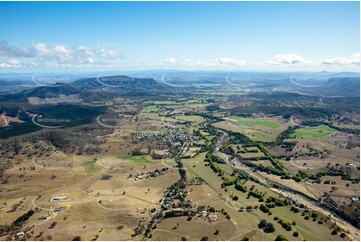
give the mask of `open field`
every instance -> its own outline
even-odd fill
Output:
[[[319,138],[324,137],[330,135],[335,132],[335,130],[325,125],[319,125],[321,126],[313,127],[308,127],[297,129],[292,135],[291,133],[291,137],[299,137],[310,136],[315,138]]]
[[[159,108],[155,106],[147,106],[143,108],[141,112],[146,113],[151,112],[155,112],[159,110]]]
[[[42,131],[29,137],[21,137],[20,141],[10,140],[2,146],[0,182],[0,205],[1,227],[12,223],[30,210],[36,212],[17,230],[13,230],[0,238],[5,239],[21,230],[31,229],[25,234],[27,240],[61,240],[65,239],[100,240],[198,240],[202,239],[236,241],[248,239],[274,241],[279,234],[290,240],[338,240],[359,239],[359,232],[346,218],[331,216],[325,206],[328,199],[332,199],[338,208],[354,218],[359,211],[359,135],[354,131],[337,131],[322,125],[311,128],[299,128],[293,133],[295,126],[287,116],[279,112],[281,107],[268,106],[261,112],[247,113],[251,118],[240,117],[246,109],[257,109],[260,96],[239,100],[239,96],[251,94],[232,92],[213,95],[211,90],[203,90],[198,94],[184,95],[180,92],[169,98],[164,94],[157,99],[149,100],[145,97],[115,99],[106,103],[111,106],[105,112],[119,112],[128,114],[114,121],[110,127],[102,125],[95,119],[93,124],[73,129]],[[269,231],[259,227],[262,220],[272,224],[273,230]],[[275,110],[275,114],[265,113],[269,108]],[[341,173],[334,176],[328,175],[332,171]],[[281,225],[279,219],[288,224]],[[91,137],[86,139],[89,132]]]
[[[32,165],[31,161],[25,161],[21,164],[15,166],[4,173],[7,178],[8,185],[4,185],[0,192],[0,204],[5,204],[0,211],[2,222],[7,222],[8,224],[31,209],[39,209],[27,222],[34,225],[33,234],[34,238],[71,240],[78,236],[83,240],[91,240],[95,237],[105,240],[112,240],[117,239],[126,240],[135,239],[130,236],[140,220],[144,223],[150,219],[149,210],[157,205],[166,187],[173,183],[179,178],[179,174],[172,170],[162,176],[134,181],[127,176],[138,172],[146,173],[166,166],[155,162],[148,156],[132,156],[124,155],[117,161],[127,161],[122,163],[123,169],[113,169],[100,165],[94,157],[88,156],[64,157],[73,161],[72,167],[62,166],[57,167],[49,166],[39,167],[35,166],[35,170],[20,171],[19,167]],[[49,208],[65,207],[63,211],[53,213],[49,216]],[[105,163],[110,162],[115,156],[103,156],[101,160]],[[67,199],[59,202],[50,202],[53,197],[62,197]],[[54,221],[56,225],[54,229],[47,229]],[[42,217],[49,217],[45,221],[37,220]],[[90,220],[89,211],[92,215]]]
[[[95,162],[97,161],[86,161],[88,162],[84,162],[83,164],[85,168],[85,172],[89,174],[91,174],[95,173],[101,169],[101,167]]]
[[[144,104],[151,105],[167,105],[178,104],[174,101],[147,101],[145,102],[144,103]]]
[[[271,129],[264,126],[257,125],[255,126],[249,125],[251,126],[240,126],[235,122],[228,120],[226,121],[221,121],[213,124],[215,127],[227,130],[234,132],[238,132],[246,135],[253,140],[256,141],[270,142],[275,141],[276,137],[285,129],[286,129],[286,126],[279,126],[279,128],[271,128]]]
[[[236,120],[237,124],[241,126],[261,126],[269,128],[278,128],[280,125],[276,122],[268,120],[256,119],[246,118],[234,116],[230,116],[229,119]]]
[[[175,119],[185,121],[196,122],[198,123],[204,121],[204,118],[203,118],[199,116],[192,116],[188,115],[190,116],[183,115],[185,116],[178,115],[180,116],[175,116]]]
[[[156,162],[157,161],[153,160],[148,156],[142,155],[138,155],[140,156],[124,156],[118,157],[123,160],[130,161],[130,164],[128,165],[137,165],[137,166],[141,165],[145,165],[147,164]]]
[[[188,198],[197,206],[204,204],[220,209],[224,208],[231,216],[230,222],[226,218],[223,223],[227,221],[237,227],[237,234],[233,231],[229,231],[225,228],[218,227],[217,221],[211,222],[195,217],[191,221],[187,221],[186,217],[174,218],[165,219],[155,230],[152,238],[159,239],[164,239],[168,236],[173,239],[179,239],[183,237],[194,240],[199,240],[202,236],[206,235],[211,239],[217,239],[217,236],[212,235],[211,230],[219,230],[222,240],[237,240],[241,239],[245,236],[250,236],[251,239],[263,239],[274,240],[277,234],[281,233],[290,240],[297,239],[292,236],[293,231],[286,233],[280,225],[276,224],[276,233],[268,234],[257,228],[257,222],[262,218],[272,221],[274,216],[282,217],[286,220],[291,217],[295,218],[293,214],[289,209],[291,207],[272,209],[273,215],[270,216],[256,209],[250,212],[245,211],[240,213],[238,209],[242,207],[261,205],[254,197],[246,198],[246,196],[232,187],[227,187],[227,193],[220,186],[222,179],[202,163],[202,158],[198,157],[198,159],[188,159],[183,161],[189,174],[188,179],[192,180],[196,177],[200,178],[205,182],[201,185],[193,185],[188,187],[189,193]],[[297,238],[312,239],[312,232],[308,232],[309,228],[320,230],[312,225],[312,223],[305,225],[300,225],[295,228],[301,235]],[[254,182],[248,181],[245,185],[261,192],[266,192],[268,196],[272,196],[277,197],[277,194]],[[320,238],[330,236],[330,240],[338,240],[339,237],[332,238],[330,229],[324,225],[319,225],[322,229],[320,234]],[[229,175],[231,171],[227,165],[217,165],[224,169]],[[237,195],[240,199],[236,202],[232,201],[231,197]],[[296,215],[300,217],[297,221],[304,221],[302,216]],[[226,175],[229,179],[232,176]],[[242,224],[241,228],[238,224]],[[193,226],[186,226],[189,224]],[[249,227],[245,224],[248,223]],[[200,229],[194,229],[195,227]]]

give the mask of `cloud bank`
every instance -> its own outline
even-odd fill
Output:
[[[348,56],[342,56],[312,60],[294,53],[288,53],[276,54],[272,57],[263,61],[254,62],[240,58],[228,57],[226,56],[214,58],[213,60],[199,60],[192,58],[186,58],[182,61],[178,61],[172,56],[167,58],[162,62],[145,63],[143,60],[125,60],[123,53],[120,50],[105,48],[99,45],[97,49],[83,45],[75,46],[71,46],[60,44],[49,44],[41,42],[37,43],[33,42],[31,46],[16,46],[8,44],[5,40],[0,40],[0,69],[31,68],[79,68],[86,67],[123,68],[135,66],[138,68],[151,67],[155,68],[171,66],[173,68],[181,68],[186,67],[204,69],[210,68],[215,69],[229,68],[238,69],[243,68],[247,69],[258,68],[258,69],[275,67],[276,68],[301,67],[309,67],[321,69],[329,67],[347,68],[351,67],[354,68],[360,65],[360,53],[358,52]]]

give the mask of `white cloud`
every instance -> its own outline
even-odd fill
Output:
[[[75,67],[71,64],[57,64],[55,65],[54,66],[54,67],[59,68],[71,68]]]
[[[95,56],[96,52],[94,49],[84,46],[79,46],[76,50],[76,55],[84,57],[91,57]]]
[[[66,62],[71,60],[73,55],[72,50],[69,48],[63,45],[57,45],[53,47],[47,47],[46,44],[42,43],[37,43],[39,44],[33,44],[34,49],[35,49],[38,56],[53,59],[62,62]]]
[[[15,59],[12,59],[8,60],[4,62],[0,62],[0,68],[15,68],[22,67],[22,65],[20,61]]]
[[[26,47],[25,46],[17,47],[8,45],[8,43],[4,40],[0,40],[0,56],[9,57],[17,57],[21,58],[32,57],[34,56],[34,52],[33,52],[32,48]]]
[[[103,65],[106,60],[110,59],[114,59],[122,57],[122,53],[116,50],[102,48],[99,50],[94,49],[83,45],[73,48],[62,45],[56,45],[53,47],[49,47],[43,43],[33,44],[33,47],[36,51],[37,57],[42,58],[49,59],[56,62],[54,65],[56,67],[68,67],[70,66],[75,67],[82,64]]]
[[[20,67],[39,68],[58,67],[67,68],[96,67],[122,67],[126,68],[136,66],[140,68],[150,66],[157,68],[160,66],[169,65],[176,67],[207,69],[209,67],[224,69],[229,68],[247,65],[247,68],[258,68],[273,69],[275,65],[280,69],[285,68],[308,69],[317,70],[326,69],[334,69],[345,70],[357,68],[360,63],[360,52],[356,53],[350,56],[308,60],[299,55],[290,53],[286,54],[278,54],[274,56],[269,60],[261,62],[253,62],[251,59],[246,61],[241,59],[226,57],[220,57],[213,60],[201,60],[189,59],[179,60],[174,57],[169,57],[165,59],[163,63],[145,63],[140,60],[120,60],[124,56],[119,50],[105,48],[101,46],[94,48],[82,45],[75,46],[71,46],[60,44],[34,43],[30,46],[14,46],[10,45],[4,40],[0,40],[0,68],[15,68]]]
[[[168,57],[170,58],[166,58],[164,62],[166,64],[175,64],[176,62],[176,60],[172,57]]]
[[[285,65],[300,64],[309,64],[313,62],[306,60],[301,56],[294,54],[277,54],[279,55],[275,55],[271,60],[265,62],[265,64],[278,65],[287,64]]]
[[[122,53],[116,50],[108,49],[101,48],[98,52],[97,52],[100,57],[105,58],[115,59],[116,58],[120,58],[122,57]]]
[[[241,66],[246,64],[246,61],[242,60],[234,59],[226,57],[222,57],[217,59],[216,58],[215,62],[222,65],[234,65]]]
[[[242,66],[246,64],[246,61],[238,59],[234,59],[226,57],[219,57],[221,58],[217,58],[213,61],[208,62],[204,61],[200,61],[191,59],[184,59],[184,63],[185,65],[196,66],[217,67],[215,66]]]
[[[212,67],[217,65],[216,63],[212,62],[199,61],[190,59],[184,59],[184,64],[192,66],[205,66]]]
[[[91,57],[87,57],[89,58],[82,59],[81,62],[81,63],[86,64],[92,64],[97,62]]]
[[[360,63],[360,54],[359,52],[347,57],[338,57],[326,59],[321,60],[321,63],[327,65],[341,65],[339,66],[348,65],[359,65]]]
[[[193,60],[189,59],[184,59],[184,62],[189,65],[193,65],[197,63]]]

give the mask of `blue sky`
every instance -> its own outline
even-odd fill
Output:
[[[13,2],[0,2],[0,72],[39,70],[78,70],[110,69],[119,70],[150,69],[168,69],[265,70],[358,71],[360,55],[360,11],[359,2],[131,2],[35,2],[31,3]]]

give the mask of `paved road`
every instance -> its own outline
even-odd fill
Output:
[[[329,211],[325,209],[320,207],[318,202],[312,201],[305,196],[291,191],[292,189],[286,191],[282,189],[270,188],[275,192],[284,196],[290,197],[294,200],[298,201],[302,201],[304,203],[310,208],[323,214],[330,217],[330,221],[335,221],[341,227],[350,232],[349,236],[351,237],[351,240],[358,240],[360,232],[359,230],[347,222],[342,219],[336,217]],[[260,181],[261,184],[269,188],[272,187],[266,180],[255,174],[250,168],[246,167],[241,167],[238,161],[234,162],[229,159],[225,162],[233,168],[239,169],[244,171],[250,176]],[[227,134],[222,131],[226,135],[224,136],[223,134],[216,144],[216,149],[218,150]],[[292,120],[293,115],[290,119]]]
[[[226,132],[219,130],[219,131],[223,133],[222,135],[218,140],[215,147],[214,152],[218,152],[220,147],[221,147],[223,142],[227,136],[228,136]]]

